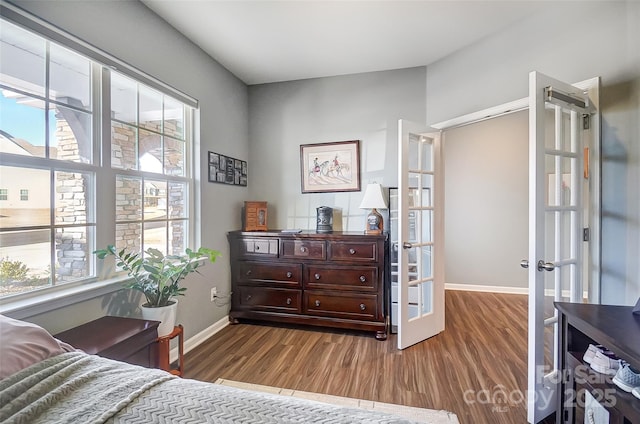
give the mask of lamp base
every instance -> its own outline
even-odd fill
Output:
[[[381,214],[380,215],[375,208],[367,215],[366,219],[365,230],[365,234],[378,235],[382,234],[383,230],[383,218]]]

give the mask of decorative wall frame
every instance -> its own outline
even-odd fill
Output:
[[[360,163],[359,140],[347,141],[300,145],[301,189],[303,193],[341,192],[354,191],[360,191]]]
[[[208,151],[208,181],[213,182],[232,185],[247,186],[247,162],[214,152]]]

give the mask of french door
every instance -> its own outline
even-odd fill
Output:
[[[554,301],[579,302],[583,300],[583,266],[586,242],[583,237],[585,203],[584,197],[588,174],[585,170],[585,157],[588,144],[584,130],[591,106],[584,90],[533,71],[529,79],[529,254],[521,265],[528,269],[529,289],[528,386],[528,422],[538,423],[557,409],[558,368],[558,315],[553,305]]]
[[[425,126],[400,119],[399,124],[398,224],[398,348],[403,349],[435,335],[444,330],[444,257],[443,184],[441,160],[441,141],[439,133],[429,133]]]

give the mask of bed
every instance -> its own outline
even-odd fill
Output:
[[[61,342],[40,327],[0,315],[0,423],[83,423],[340,423],[407,423],[412,422],[395,415],[335,405],[180,378],[161,370],[145,368],[87,354]]]

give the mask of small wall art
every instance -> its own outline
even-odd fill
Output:
[[[243,186],[247,186],[247,162],[214,152],[208,151],[208,181],[218,183]]]
[[[360,191],[359,139],[352,141],[348,141],[300,145],[300,152],[302,193],[340,192],[353,191]]]

